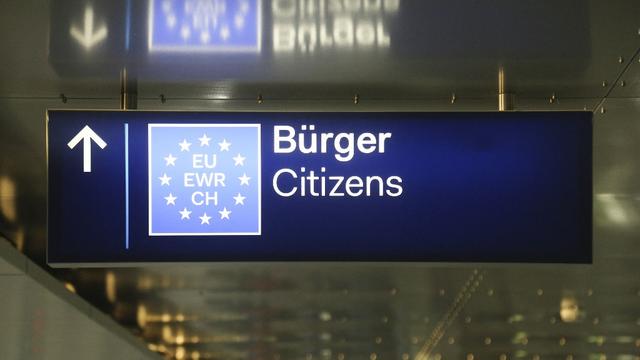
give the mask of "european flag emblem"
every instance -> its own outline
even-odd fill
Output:
[[[260,52],[261,38],[261,0],[149,0],[149,51],[180,52]]]
[[[148,124],[149,162],[149,236],[225,235],[261,235],[261,173],[260,124]]]

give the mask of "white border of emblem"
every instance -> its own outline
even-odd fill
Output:
[[[148,204],[148,228],[149,236],[222,236],[245,235],[261,235],[261,209],[261,194],[262,186],[261,179],[262,175],[261,144],[261,124],[248,124],[244,123],[232,124],[210,124],[156,123],[149,123],[148,126]],[[182,128],[205,127],[252,127],[257,129],[258,169],[258,232],[238,232],[224,233],[220,232],[206,233],[154,233],[152,229],[152,161],[151,156],[152,152],[152,128],[161,128],[163,127]]]

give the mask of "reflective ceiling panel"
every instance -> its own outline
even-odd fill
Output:
[[[635,98],[640,97],[640,52],[637,52],[635,57],[630,59],[629,60],[626,71],[619,78],[608,97],[623,98]],[[640,28],[638,36],[640,39]]]
[[[636,0],[499,1],[323,0],[52,0],[0,1],[0,40],[4,50],[0,63],[0,229],[17,247],[45,268],[46,210],[45,109],[50,108],[119,108],[120,74],[125,68],[142,110],[164,110],[467,111],[495,110],[499,68],[505,73],[507,91],[514,95],[516,110],[594,110],[594,265],[584,266],[332,263],[216,264],[158,266],[137,268],[48,270],[63,281],[73,283],[79,294],[148,343],[149,349],[174,359],[401,359],[436,360],[451,359],[545,359],[636,360],[640,354],[640,280],[636,270],[640,255],[640,170],[639,163],[640,3]]]

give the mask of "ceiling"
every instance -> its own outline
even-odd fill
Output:
[[[0,358],[5,359],[42,359],[53,360],[74,358],[91,359],[122,359],[141,360],[158,358],[154,353],[149,352],[143,342],[133,337],[123,328],[112,319],[98,311],[90,304],[76,296],[74,286],[69,283],[63,284],[57,279],[19,253],[7,240],[0,236],[0,288],[2,288],[2,307],[0,307],[0,316],[3,320],[0,329]]]
[[[247,1],[257,10],[243,17],[257,34],[236,41],[245,50],[205,47],[200,40],[177,42],[178,32],[149,40],[151,20],[169,23],[184,1],[25,0],[0,2],[0,41],[4,49],[0,64],[0,231],[20,250],[63,281],[73,283],[79,294],[150,344],[148,348],[169,358],[258,359],[434,359],[544,359],[635,360],[640,358],[640,279],[636,271],[640,258],[640,101],[640,2],[633,0],[605,1],[464,1],[356,0],[298,2],[286,0]],[[137,108],[149,110],[285,110],[351,111],[402,110],[447,111],[496,110],[499,68],[505,73],[506,91],[514,95],[514,110],[594,110],[594,265],[337,263],[228,263],[105,269],[52,269],[45,266],[46,220],[45,108],[119,108],[121,70],[127,68],[130,92],[137,94]],[[94,17],[93,38],[82,36],[89,6]],[[344,31],[312,40],[311,32],[339,27]],[[241,8],[242,2],[228,0],[229,6]],[[108,29],[101,40],[100,28]],[[81,35],[72,36],[74,26]]]

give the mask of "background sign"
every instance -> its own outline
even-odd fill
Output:
[[[165,0],[136,1],[132,0],[50,0],[49,61],[58,74],[68,77],[97,75],[112,80],[125,66],[133,76],[137,70],[146,78],[162,81],[214,81],[222,79],[247,79],[250,83],[260,80],[276,83],[296,79],[307,83],[388,77],[393,81],[427,72],[439,78],[451,73],[451,79],[459,82],[495,66],[496,62],[520,72],[527,69],[550,81],[569,76],[581,76],[590,66],[592,5],[582,0],[566,0],[555,4],[552,12],[535,0],[500,1],[492,8],[480,2],[470,3],[466,0],[453,0],[437,2],[396,0]],[[521,20],[523,14],[544,20],[544,27]],[[451,59],[477,58],[461,66]],[[505,63],[505,59],[528,59],[525,65],[517,61]]]
[[[224,1],[225,0],[207,1],[177,0],[173,1],[165,0],[150,0],[149,7],[149,46],[149,51],[222,52],[259,52],[261,44],[261,0],[254,0]]]
[[[592,137],[591,112],[533,113],[220,113],[85,111],[49,111],[48,116],[49,215],[48,228],[48,259],[51,264],[208,261],[429,261],[466,262],[548,262],[591,263],[592,221]]]

